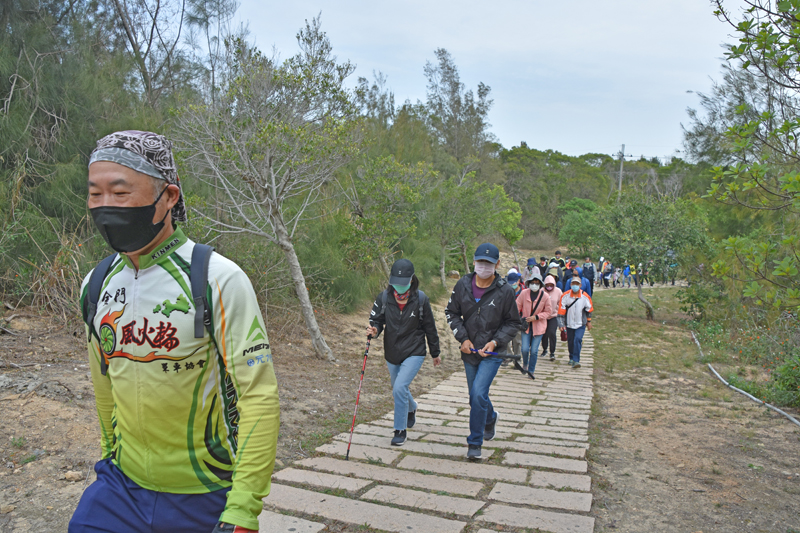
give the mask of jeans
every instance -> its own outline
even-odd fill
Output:
[[[489,388],[498,371],[502,361],[500,358],[486,357],[481,360],[477,366],[464,362],[465,371],[468,385],[470,404],[470,434],[467,439],[467,443],[471,445],[482,445],[485,426],[495,421],[497,417],[489,397]]]
[[[526,368],[530,373],[534,373],[538,357],[538,349],[544,335],[531,335],[533,334],[525,331],[522,335],[522,356],[523,368]]]
[[[554,355],[556,348],[558,326],[556,316],[555,318],[548,319],[547,325],[547,329],[541,341],[542,349],[542,356],[544,356],[549,348],[551,356]]]
[[[625,275],[622,284],[624,286],[626,282],[627,284],[630,289],[631,285],[631,276],[629,275],[626,276]]]
[[[407,430],[408,411],[416,411],[417,405],[409,390],[409,386],[421,367],[425,359],[425,356],[409,356],[398,365],[387,362],[387,367],[390,373],[394,403],[394,430]]]
[[[107,458],[95,464],[97,479],[84,492],[68,526],[68,533],[142,533],[184,533],[209,532],[213,530],[224,509],[230,488],[224,488],[212,492],[195,494],[182,494],[152,491],[141,487],[131,480]]]
[[[582,343],[586,327],[587,326],[582,326],[576,329],[567,328],[567,341],[568,345],[569,359],[577,363],[580,362],[580,354],[582,347]]]

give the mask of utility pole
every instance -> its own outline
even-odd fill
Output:
[[[625,146],[626,145],[622,144],[621,151],[617,154],[620,160],[620,164],[618,184],[618,197],[617,201],[619,201],[619,197],[621,194],[622,181],[623,177],[623,172],[624,158],[626,157],[625,153]],[[633,157],[629,155],[628,157]]]

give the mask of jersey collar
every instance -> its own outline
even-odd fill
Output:
[[[173,233],[155,250],[148,254],[139,256],[139,270],[143,270],[161,262],[187,242],[187,238],[180,227],[177,227]],[[130,259],[125,254],[120,254],[128,267],[134,268]]]

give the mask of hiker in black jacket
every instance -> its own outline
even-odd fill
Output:
[[[426,353],[426,338],[435,367],[441,363],[439,339],[429,299],[422,291],[418,290],[419,282],[415,275],[413,263],[406,259],[400,259],[394,263],[391,269],[390,284],[375,300],[366,332],[376,338],[385,329],[384,342],[384,353],[391,379],[394,401],[394,436],[390,444],[398,446],[404,445],[407,435],[407,429],[414,426],[417,405],[409,390],[410,384],[418,372],[424,361]]]
[[[489,397],[489,389],[503,359],[489,356],[486,352],[505,352],[509,343],[523,327],[516,304],[514,291],[500,275],[495,272],[499,256],[499,248],[489,243],[479,245],[474,257],[474,273],[467,274],[456,283],[445,311],[447,321],[456,339],[461,345],[461,356],[464,363],[470,399],[470,434],[467,439],[468,447],[467,457],[474,460],[481,459],[481,448],[483,441],[494,439],[497,416]]]

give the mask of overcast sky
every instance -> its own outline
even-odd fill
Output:
[[[490,113],[491,130],[505,147],[517,146],[522,141],[537,149],[553,149],[573,156],[591,152],[615,154],[625,142],[627,155],[667,156],[682,148],[681,122],[687,123],[686,107],[697,107],[698,97],[686,91],[709,91],[711,77],[718,77],[724,42],[732,42],[730,28],[715,18],[709,0],[674,0],[655,2],[636,0],[510,1],[436,0],[395,2],[354,0],[297,0],[282,3],[259,0],[241,0],[238,19],[247,23],[257,45],[267,53],[274,46],[284,59],[298,51],[295,35],[304,22],[322,12],[322,27],[330,38],[336,55],[358,65],[352,83],[360,75],[371,79],[373,70],[385,73],[397,102],[425,100],[426,81],[422,70],[426,61],[434,61],[434,49],[444,47],[452,54],[466,87],[475,90],[479,81],[490,85],[494,105]]]

